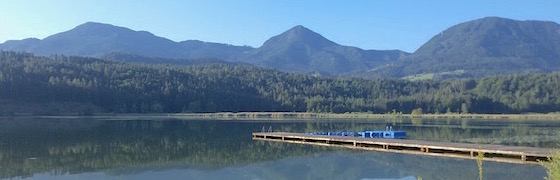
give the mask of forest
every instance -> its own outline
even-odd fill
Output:
[[[93,110],[82,110],[84,115],[98,112],[113,113],[167,113],[190,112],[323,112],[337,113],[354,112],[384,113],[396,111],[406,113],[483,113],[495,114],[516,113],[547,113],[560,110],[560,73],[538,74],[520,74],[488,77],[477,79],[456,79],[440,81],[412,81],[397,79],[378,78],[374,79],[352,78],[332,78],[293,73],[287,73],[248,65],[215,63],[188,65],[176,65],[129,63],[85,57],[54,55],[49,57],[35,56],[33,54],[2,51],[0,55],[0,101],[5,104],[19,104],[70,103],[87,104],[97,108]],[[0,115],[17,114],[16,110],[0,106]]]

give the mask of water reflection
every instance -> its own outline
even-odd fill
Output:
[[[412,119],[388,120],[369,120],[275,121],[271,122],[257,121],[245,121],[171,120],[167,121],[139,120],[45,119],[2,119],[0,123],[0,178],[31,177],[38,179],[53,177],[62,178],[98,178],[152,179],[148,177],[167,177],[164,179],[288,179],[317,178],[340,179],[408,178],[420,176],[426,179],[474,179],[478,176],[476,163],[471,160],[465,160],[387,153],[344,150],[340,149],[258,141],[252,141],[250,132],[261,131],[263,127],[272,127],[276,131],[302,132],[317,131],[382,129],[389,125],[395,129],[406,130],[411,139],[419,139],[445,141],[476,142],[544,147],[557,147],[560,123],[553,122],[517,121],[515,123],[483,120],[434,120]],[[545,173],[543,168],[537,166],[517,165],[485,162],[485,175],[491,179],[541,179]]]
[[[318,131],[327,129],[332,131],[343,130],[353,130],[360,131],[366,129],[385,129],[386,126],[391,126],[396,130],[403,130],[407,131],[407,137],[411,139],[452,142],[476,143],[491,144],[498,144],[516,146],[542,147],[549,148],[558,148],[560,143],[560,122],[532,120],[523,121],[519,120],[515,121],[484,120],[480,119],[391,119],[389,120],[367,121],[354,120],[350,123],[340,122],[322,122],[324,123],[309,122],[306,127],[306,131]]]

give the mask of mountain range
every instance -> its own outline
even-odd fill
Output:
[[[281,70],[287,72],[314,73],[336,76],[383,77],[397,78],[408,77],[429,77],[433,78],[460,77],[482,77],[490,75],[560,71],[560,25],[554,22],[540,21],[521,21],[495,17],[488,17],[455,25],[437,34],[413,53],[396,50],[366,50],[355,47],[340,45],[303,26],[299,25],[271,38],[258,48],[192,40],[177,42],[142,31],[135,31],[127,28],[92,22],[87,22],[68,31],[55,34],[41,40],[32,38],[21,40],[11,40],[0,44],[0,49],[7,51],[23,51],[41,55],[59,54],[96,57],[133,62],[184,64],[198,64],[207,61],[213,63],[244,63]]]

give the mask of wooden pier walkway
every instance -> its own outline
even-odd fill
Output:
[[[484,152],[484,160],[500,162],[524,164],[531,164],[538,163],[538,160],[546,160],[555,151],[559,151],[559,149],[540,148],[482,144],[457,143],[447,142],[440,142],[400,139],[361,138],[355,137],[333,136],[311,135],[300,133],[272,132],[256,132],[252,134],[253,140],[258,140],[282,142],[316,145],[343,147],[355,149],[370,150],[401,153],[425,155],[471,159],[475,159],[479,152]]]

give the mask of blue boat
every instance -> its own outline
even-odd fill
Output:
[[[305,134],[313,135],[334,136],[346,136],[350,137],[369,138],[375,138],[396,139],[405,139],[406,137],[406,131],[394,131],[393,132],[392,127],[387,127],[386,130],[368,130],[360,131],[354,132],[356,131],[347,131],[325,132],[313,132],[307,133]]]

